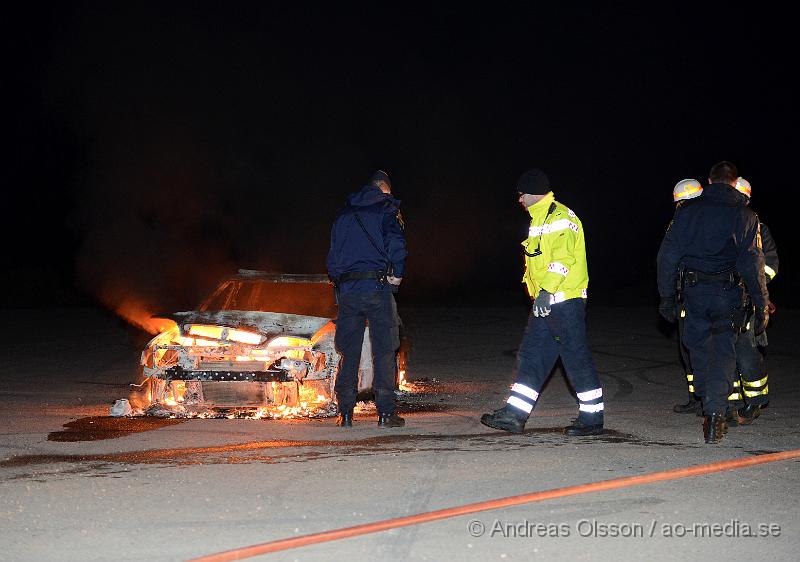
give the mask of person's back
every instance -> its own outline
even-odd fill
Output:
[[[709,176],[710,185],[704,189],[701,196],[681,206],[663,240],[658,255],[658,284],[661,301],[658,311],[669,321],[674,322],[677,317],[675,291],[680,274],[686,315],[682,341],[689,350],[694,374],[703,388],[704,437],[707,443],[718,443],[727,430],[725,419],[727,407],[726,400],[731,388],[730,377],[734,374],[736,330],[740,327],[734,325],[735,310],[742,306],[744,295],[738,278],[743,279],[756,307],[756,332],[763,332],[767,319],[767,296],[763,270],[764,260],[758,236],[758,217],[746,207],[746,199],[734,190],[738,175],[736,167],[728,162],[720,162],[711,169]]]
[[[744,233],[749,223],[757,222],[757,218],[746,206],[746,199],[728,185],[723,183],[713,183],[705,188],[701,197],[684,204],[679,213],[683,216],[672,228],[681,228],[680,239],[685,243],[683,261],[686,268],[702,270],[708,273],[731,270],[735,268],[741,245],[744,241],[736,238]]]
[[[402,279],[404,261],[406,253],[404,236],[400,225],[397,220],[400,202],[374,185],[366,185],[359,191],[350,195],[344,208],[339,213],[331,231],[331,244],[327,260],[327,268],[331,278],[340,280],[337,288],[343,292],[366,292],[391,289],[394,285],[375,282],[388,274]],[[374,277],[364,277],[369,272],[373,273]]]
[[[399,346],[399,324],[394,297],[404,275],[406,248],[403,228],[398,209],[399,202],[391,197],[391,182],[386,172],[378,171],[372,176],[370,184],[348,197],[348,202],[338,214],[331,231],[331,244],[327,259],[328,273],[336,288],[338,309],[336,322],[335,345],[341,357],[335,385],[335,391],[340,412],[338,426],[351,428],[357,395],[358,374],[365,328],[368,323],[373,363],[373,386],[380,427],[400,427],[406,422],[395,413],[395,353]]]

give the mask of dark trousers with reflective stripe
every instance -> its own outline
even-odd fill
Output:
[[[702,388],[698,385],[698,381],[694,379],[691,363],[688,350],[682,340],[682,335],[685,329],[685,309],[681,303],[678,310],[678,342],[679,354],[684,371],[685,377],[687,383],[690,399],[699,399],[702,395]]]
[[[581,393],[602,388],[589,350],[586,337],[585,306],[585,299],[575,298],[552,305],[550,314],[545,317],[537,317],[530,313],[517,357],[514,382],[527,386],[538,393],[550,375],[557,360],[560,356],[570,384],[577,393]],[[603,424],[603,410],[596,412],[579,411],[579,419],[588,425]],[[590,405],[601,403],[604,398],[600,397],[586,401]]]
[[[695,385],[702,389],[703,411],[706,416],[714,413],[725,414],[727,406],[727,399],[731,386],[731,377],[735,374],[736,362],[735,346],[736,338],[732,323],[732,315],[735,308],[741,304],[743,294],[740,288],[721,281],[704,282],[685,287],[683,294],[686,313],[682,337],[683,343],[689,350]]]
[[[736,344],[736,360],[738,372],[741,377],[740,389],[744,402],[749,405],[757,405],[762,406],[768,402],[768,378],[764,351],[756,345],[754,331],[754,324],[752,320],[747,331],[739,335]]]
[[[335,390],[340,410],[352,409],[355,405],[358,389],[358,375],[365,329],[365,324],[368,323],[374,370],[373,387],[378,414],[393,414],[395,410],[395,399],[394,392],[396,372],[396,360],[395,353],[399,347],[399,326],[394,295],[388,290],[363,293],[340,293],[338,304],[339,309],[336,321],[335,344],[341,360],[335,384]]]

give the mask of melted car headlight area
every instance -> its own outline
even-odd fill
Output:
[[[149,342],[141,354],[140,365],[142,379],[129,398],[133,414],[166,417],[247,417],[258,418],[327,417],[337,414],[333,390],[340,357],[334,346],[336,305],[326,276],[274,274],[241,270],[238,275],[225,280],[196,311],[179,312],[168,315],[171,324]],[[365,335],[359,374],[359,391],[368,391],[372,383],[372,358],[368,329]],[[404,377],[405,360],[398,355],[398,382]]]

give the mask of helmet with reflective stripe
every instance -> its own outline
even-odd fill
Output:
[[[735,189],[749,198],[751,197],[751,186],[748,180],[742,177],[738,177],[735,187]]]
[[[701,195],[703,189],[700,183],[694,179],[684,179],[676,184],[673,190],[673,198],[674,202],[695,198]]]

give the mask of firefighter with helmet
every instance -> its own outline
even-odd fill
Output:
[[[751,319],[746,323],[744,331],[739,335],[736,344],[736,370],[734,384],[739,383],[738,388],[735,386],[729,398],[731,405],[744,404],[740,407],[730,407],[729,423],[749,424],[760,415],[760,410],[768,405],[769,401],[768,377],[765,354],[767,342],[766,331],[756,336],[754,329],[756,323]],[[778,274],[779,262],[776,245],[767,226],[760,221],[760,234],[765,263],[764,268],[765,281],[769,283]],[[735,188],[747,198],[747,204],[750,204],[752,189],[750,184],[744,177],[738,177]],[[774,312],[775,306],[770,302],[770,313]]]
[[[681,336],[684,330],[685,311],[680,293],[678,292],[677,304],[679,309],[677,322],[678,328],[678,340],[679,354],[684,371],[684,375],[688,386],[689,400],[683,404],[678,404],[673,407],[673,411],[677,413],[693,413],[702,414],[702,403],[699,390],[695,385],[694,376],[692,372],[688,350],[682,341]],[[685,202],[700,196],[703,190],[702,186],[697,179],[683,179],[674,186],[673,193],[673,200],[677,211]]]
[[[764,274],[764,256],[761,248],[758,217],[747,206],[747,198],[735,189],[739,173],[732,163],[724,161],[713,166],[709,173],[709,184],[700,196],[681,205],[663,239],[657,256],[658,286],[660,297],[659,312],[667,321],[676,322],[678,313],[675,292],[679,280],[686,315],[682,340],[689,350],[693,374],[702,388],[704,441],[710,444],[719,443],[727,431],[726,415],[730,381],[736,367],[735,343],[740,326],[733,321],[744,300],[743,281],[754,305],[754,336],[761,338],[769,320],[768,295]]]

